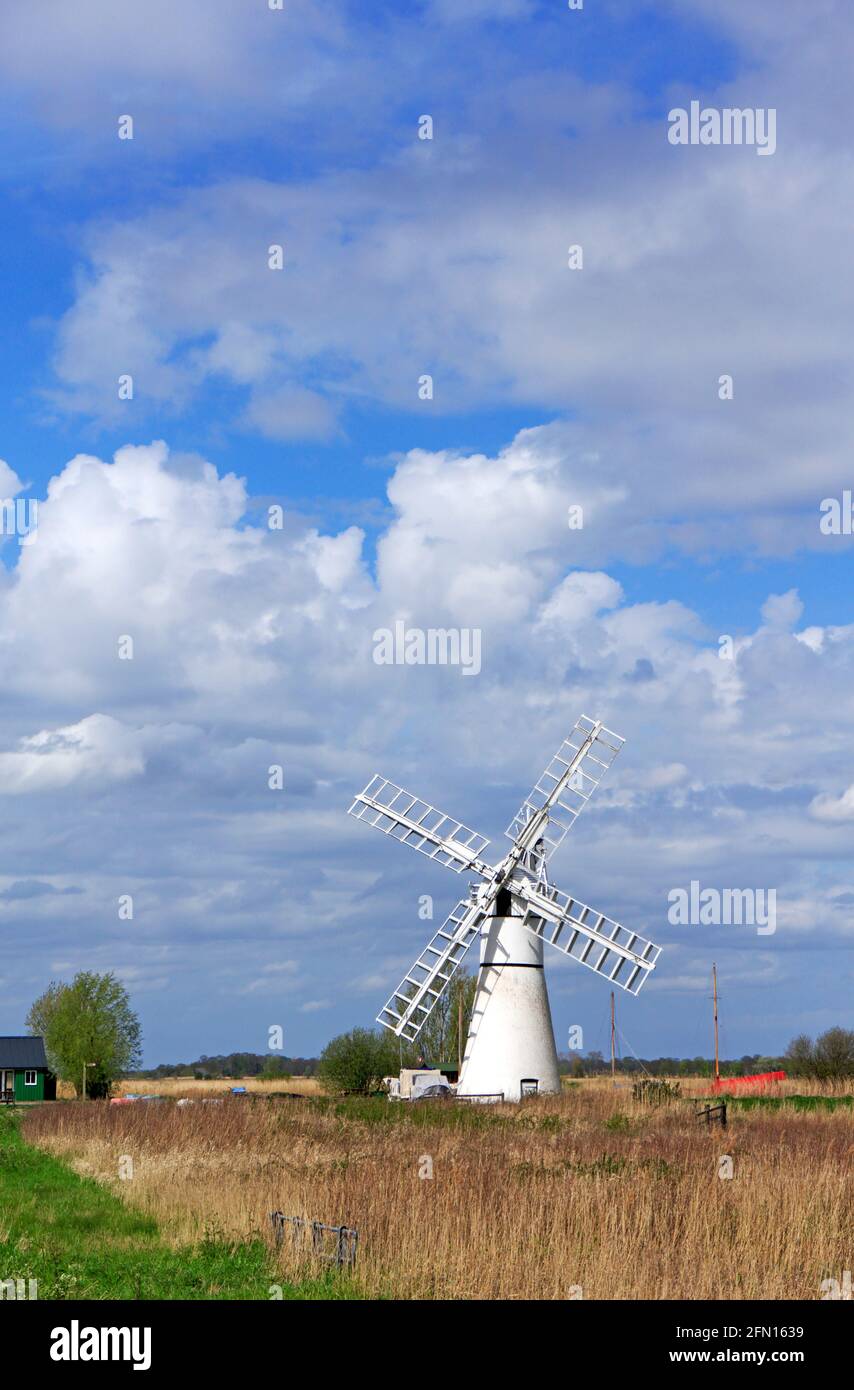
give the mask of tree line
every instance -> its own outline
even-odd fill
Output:
[[[820,1080],[836,1080],[854,1076],[854,1032],[834,1026],[814,1040],[805,1035],[794,1038],[781,1056],[749,1054],[737,1059],[720,1059],[719,1070],[722,1077],[731,1078],[782,1070],[790,1077]],[[689,1059],[672,1057],[650,1058],[623,1057],[617,1060],[618,1071],[625,1074],[646,1074],[654,1076],[714,1076],[713,1058],[697,1057]],[[611,1063],[600,1051],[591,1051],[584,1054],[573,1053],[559,1059],[561,1073],[577,1077],[600,1075],[610,1071]]]
[[[378,1088],[384,1076],[396,1074],[402,1067],[456,1067],[461,1058],[470,1023],[476,984],[476,975],[458,970],[413,1043],[407,1042],[382,1029],[357,1028],[330,1040],[318,1059],[243,1052],[214,1056],[201,1055],[195,1062],[162,1064],[152,1069],[141,1069],[141,1028],[125,988],[113,974],[78,973],[70,984],[54,981],[33,1004],[26,1019],[29,1033],[43,1035],[49,1065],[58,1077],[94,1098],[108,1096],[113,1083],[122,1077],[152,1080],[174,1075],[197,1079],[257,1077],[270,1080],[316,1075],[332,1089],[362,1092]],[[720,1062],[720,1073],[728,1078],[784,1069],[789,1076],[828,1081],[854,1077],[854,1031],[835,1026],[813,1039],[803,1034],[793,1039],[783,1056],[748,1055]],[[705,1057],[644,1059],[633,1057],[619,1059],[620,1073],[659,1076],[714,1075],[714,1060]],[[560,1071],[574,1077],[602,1075],[610,1069],[610,1060],[597,1050],[560,1057]]]
[[[317,1073],[328,1089],[365,1094],[379,1089],[385,1076],[396,1075],[401,1067],[456,1066],[456,1057],[447,1057],[440,1049],[431,1049],[424,1028],[414,1043],[403,1042],[385,1030],[358,1028],[332,1039],[320,1056]],[[814,1041],[805,1036],[794,1039],[781,1057],[754,1054],[719,1062],[720,1076],[730,1078],[783,1070],[790,1077],[828,1081],[854,1078],[854,1032],[832,1027]],[[701,1057],[643,1059],[634,1057],[618,1059],[617,1068],[622,1075],[645,1075],[663,1077],[714,1076],[714,1059]],[[580,1078],[609,1074],[612,1063],[597,1050],[584,1054],[571,1054],[559,1058],[560,1074]]]
[[[207,1079],[236,1079],[242,1077],[250,1077],[262,1079],[286,1079],[291,1076],[313,1076],[317,1071],[319,1059],[244,1052],[234,1052],[229,1054],[210,1056],[202,1054],[193,1062],[163,1063],[154,1068],[138,1070],[127,1075],[142,1079],[153,1080],[169,1077],[176,1077],[200,1080]]]

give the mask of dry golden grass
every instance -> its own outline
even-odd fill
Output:
[[[228,1094],[233,1086],[244,1086],[251,1094],[270,1094],[283,1091],[306,1096],[322,1094],[320,1084],[312,1077],[293,1077],[266,1082],[257,1078],[223,1079],[197,1081],[191,1078],[168,1077],[157,1080],[119,1081],[113,1087],[113,1094],[117,1096],[132,1094],[149,1094],[173,1098],[224,1095]],[[75,1098],[75,1089],[70,1083],[59,1081],[57,1087],[58,1099],[67,1100]]]
[[[323,1094],[323,1087],[315,1077],[295,1077],[273,1081],[262,1081],[257,1078],[223,1079],[197,1081],[190,1078],[169,1077],[154,1081],[118,1081],[113,1087],[113,1094],[120,1096],[131,1094],[152,1094],[175,1098],[228,1094],[234,1085],[244,1085],[251,1094],[270,1094],[285,1091],[299,1095],[318,1096]],[[795,1079],[771,1084],[764,1093],[774,1095],[846,1093],[849,1083],[825,1083]],[[709,1096],[711,1089],[709,1079],[699,1077],[667,1078],[679,1084],[682,1096],[690,1097]],[[564,1086],[578,1085],[587,1093],[613,1090],[610,1076],[603,1075],[572,1084],[567,1076],[563,1078]],[[62,1100],[76,1099],[75,1087],[68,1082],[57,1081],[57,1096]],[[617,1082],[617,1090],[631,1090],[632,1081],[621,1075]]]
[[[854,1114],[850,1108],[811,1112],[731,1109],[728,1130],[699,1123],[688,1100],[653,1110],[633,1102],[630,1094],[598,1079],[553,1098],[471,1110],[440,1102],[412,1107],[405,1104],[229,1099],[218,1105],[45,1105],[24,1119],[26,1137],[115,1188],[125,1199],[153,1214],[176,1240],[198,1238],[208,1227],[239,1238],[267,1230],[270,1210],[356,1226],[360,1234],[357,1280],[367,1294],[417,1298],[566,1299],[577,1285],[587,1299],[819,1298],[821,1280],[850,1268],[854,1207]],[[285,1247],[279,1256],[283,1277],[299,1273],[295,1255]],[[118,1181],[120,1156],[133,1158],[134,1178]],[[734,1178],[717,1177],[722,1155],[733,1157]],[[431,1160],[433,1179],[419,1177]]]
[[[233,1086],[243,1086],[252,1094],[266,1095],[281,1092],[308,1096],[321,1094],[320,1084],[312,1077],[293,1077],[267,1081],[253,1077],[197,1081],[186,1078],[171,1077],[153,1081],[121,1081],[113,1088],[117,1095],[126,1095],[130,1093],[159,1095],[169,1098],[227,1095]]]

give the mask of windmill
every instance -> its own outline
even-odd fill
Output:
[[[518,1100],[524,1093],[560,1091],[556,1049],[543,967],[544,942],[635,996],[655,966],[660,948],[548,882],[548,863],[622,747],[625,739],[582,715],[504,832],[513,846],[495,868],[481,856],[490,841],[390,781],[375,775],[349,808],[349,813],[454,871],[479,876],[417,958],[376,1019],[400,1038],[414,1040],[476,938],[480,936],[480,968],[458,1091],[461,1096]]]

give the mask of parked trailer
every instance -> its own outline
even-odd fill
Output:
[[[404,1100],[413,1101],[423,1097],[425,1092],[429,1090],[432,1098],[440,1093],[449,1097],[452,1093],[452,1089],[446,1077],[439,1068],[424,1068],[416,1069],[402,1069],[398,1077],[388,1077],[384,1078],[390,1100]]]

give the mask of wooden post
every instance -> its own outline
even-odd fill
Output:
[[[718,1021],[717,987],[716,966],[713,962],[713,989],[714,1011],[714,1036],[715,1058],[715,1081],[718,1082],[720,1078],[719,1065]]]
[[[615,997],[613,991],[611,993],[611,1062],[612,1086],[616,1088],[615,1059]]]

